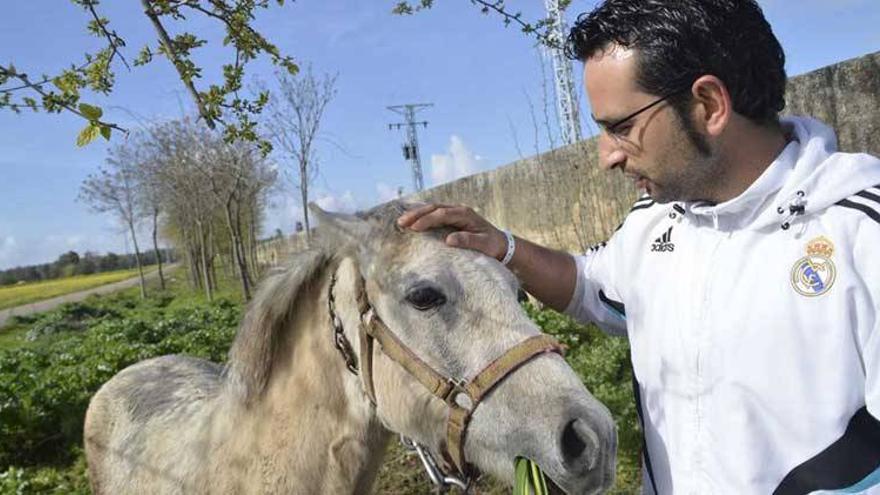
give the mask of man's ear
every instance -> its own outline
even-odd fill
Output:
[[[711,75],[703,75],[694,82],[691,89],[694,101],[694,107],[692,115],[695,124],[700,128],[704,129],[709,136],[716,137],[723,133],[730,121],[733,110],[732,100],[726,86],[718,77]]]

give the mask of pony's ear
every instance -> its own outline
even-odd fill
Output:
[[[382,237],[381,229],[371,221],[347,214],[326,212],[313,203],[308,206],[320,224],[319,236],[327,251],[339,253],[350,253],[355,255],[362,270],[370,266],[376,252],[380,245]]]
[[[323,210],[314,203],[309,203],[309,208],[313,215],[320,222],[322,233],[322,237],[333,246],[337,248],[344,246],[357,246],[366,243],[371,238],[372,227],[368,222],[355,216],[339,213],[332,213]]]
[[[249,404],[263,392],[269,380],[273,366],[278,357],[276,353],[282,341],[281,337],[289,325],[298,297],[309,289],[310,283],[318,277],[328,262],[329,256],[321,250],[312,250],[299,253],[291,259],[286,269],[272,275],[261,282],[259,290],[249,305],[238,332],[230,350],[227,371],[228,382],[244,403]]]

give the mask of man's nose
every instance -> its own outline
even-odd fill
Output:
[[[622,151],[613,138],[604,133],[600,136],[598,145],[599,157],[599,164],[602,169],[607,171],[624,165],[626,160],[626,153]]]

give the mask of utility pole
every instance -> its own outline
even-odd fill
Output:
[[[559,0],[544,0],[548,19],[552,20],[549,30],[549,40],[550,44],[545,46],[545,52],[552,61],[555,85],[558,120],[562,139],[565,144],[573,144],[581,139],[581,131],[578,108],[578,104],[573,79],[571,61],[565,57],[562,48],[565,39],[564,35],[566,28],[563,11],[559,6]]]
[[[402,147],[404,159],[409,161],[411,166],[413,178],[414,191],[418,192],[424,189],[422,169],[417,134],[417,126],[420,125],[427,128],[428,121],[415,122],[415,111],[434,105],[430,103],[421,103],[419,104],[408,104],[389,106],[386,108],[405,117],[406,122],[389,124],[389,130],[405,127],[407,139]]]

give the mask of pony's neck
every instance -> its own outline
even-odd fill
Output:
[[[309,294],[299,300],[290,329],[285,335],[277,356],[284,356],[275,368],[261,401],[275,430],[283,436],[271,442],[289,442],[289,459],[276,459],[290,466],[300,466],[303,473],[312,473],[309,488],[313,493],[368,493],[382,460],[389,433],[379,422],[371,405],[364,398],[359,377],[349,372],[334,345],[327,302],[330,279],[333,268],[329,267]],[[335,290],[338,310],[344,312],[354,299],[350,297],[345,274],[341,273],[340,282]]]

